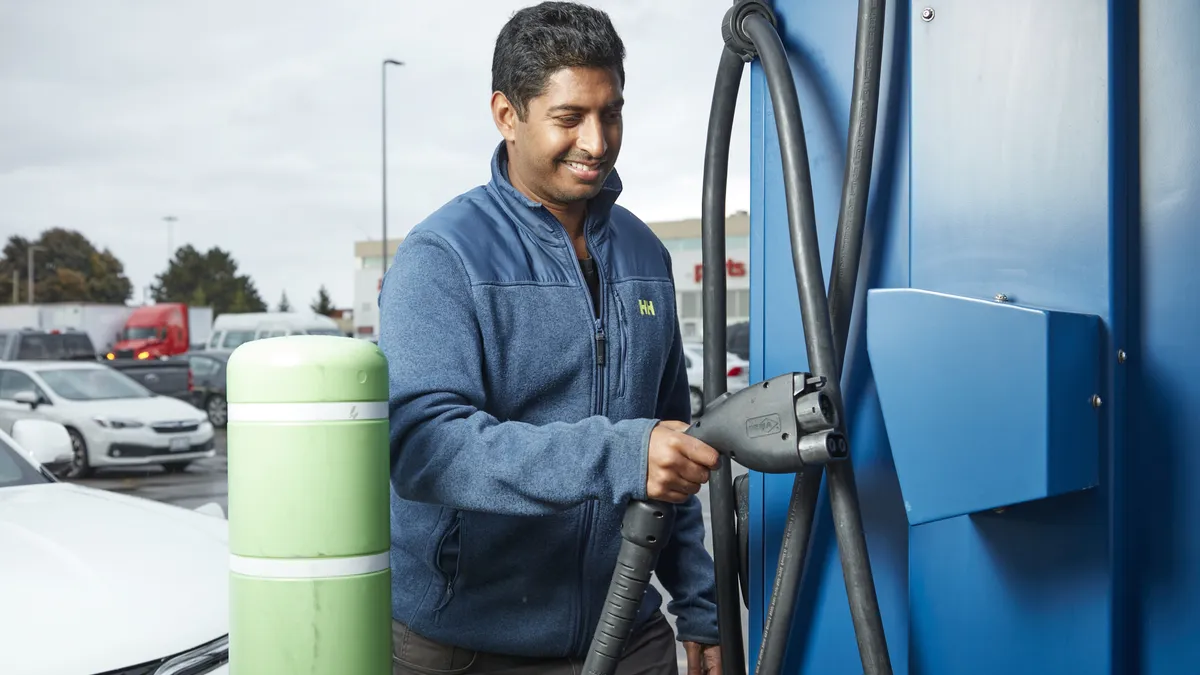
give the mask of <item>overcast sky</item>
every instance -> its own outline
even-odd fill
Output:
[[[352,304],[353,241],[381,237],[380,60],[393,57],[407,65],[388,70],[389,235],[403,232],[448,199],[486,180],[490,155],[499,138],[488,109],[491,56],[495,35],[514,10],[531,3],[506,0],[296,2],[279,0],[176,2],[160,0],[0,0],[0,235],[34,236],[53,225],[76,229],[123,260],[140,303],[143,289],[164,269],[169,248],[165,216],[174,216],[173,243],[228,249],[273,308],[285,289],[293,305],[307,305],[324,283],[339,307]],[[593,0],[609,12],[628,49],[625,141],[617,167],[627,187],[621,202],[648,221],[699,216],[703,144],[720,41],[719,24],[730,0]],[[731,162],[729,210],[748,208],[748,77],[744,76]]]

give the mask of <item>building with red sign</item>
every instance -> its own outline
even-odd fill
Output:
[[[685,340],[699,341],[703,334],[702,273],[701,220],[697,219],[649,223],[651,228],[670,251],[672,257],[681,327]],[[750,309],[749,282],[749,218],[747,212],[738,212],[729,216],[726,221],[727,324],[749,321]]]

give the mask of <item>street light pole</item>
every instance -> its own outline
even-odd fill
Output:
[[[162,218],[167,224],[168,256],[168,266],[173,256],[174,252],[173,245],[173,225],[178,219],[173,216],[169,215]]]
[[[388,65],[404,66],[402,62],[391,59],[385,59],[381,65],[381,118],[382,176],[382,275],[386,275],[388,263],[388,235],[387,198],[388,191],[387,174],[387,104],[386,71]]]

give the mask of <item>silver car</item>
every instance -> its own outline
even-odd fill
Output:
[[[684,343],[683,348],[691,397],[691,411],[693,418],[703,414],[704,404],[708,397],[703,393],[704,371],[703,344]],[[731,393],[747,387],[749,383],[749,362],[727,351],[726,358],[727,373],[726,390]]]

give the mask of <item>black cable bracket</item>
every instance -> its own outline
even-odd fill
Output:
[[[753,14],[758,14],[764,17],[773,27],[777,27],[777,21],[772,9],[762,0],[738,0],[726,13],[722,21],[721,29],[722,37],[727,48],[739,56],[744,62],[749,63],[757,56],[757,50],[753,42],[745,32],[743,26],[744,19]]]

